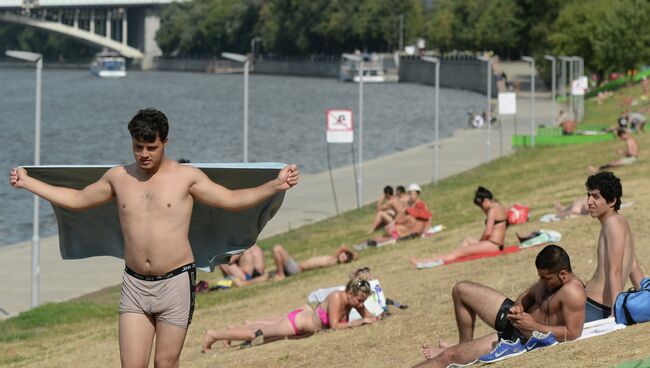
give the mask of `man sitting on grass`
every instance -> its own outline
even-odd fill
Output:
[[[383,194],[377,202],[376,215],[372,225],[368,232],[370,234],[383,225],[387,225],[393,223],[397,215],[403,212],[406,207],[403,201],[398,197],[394,195],[393,187],[387,186],[383,189]]]
[[[527,289],[514,301],[495,290],[482,285],[467,281],[457,282],[452,291],[455,314],[459,336],[459,343],[455,345],[440,341],[437,349],[423,344],[422,350],[426,360],[416,367],[446,367],[452,364],[465,364],[479,360],[486,364],[522,354],[526,351],[554,344],[558,341],[569,341],[578,338],[582,334],[585,312],[584,306],[586,298],[583,284],[572,271],[569,257],[564,249],[556,245],[548,245],[537,255],[535,265],[540,279]],[[497,332],[474,339],[475,320],[477,316]]]
[[[643,275],[636,254],[631,229],[627,219],[618,213],[621,204],[622,186],[619,179],[612,172],[602,172],[591,176],[586,180],[587,196],[587,202],[590,215],[600,221],[601,227],[597,247],[597,265],[593,277],[586,285],[587,300],[586,309],[586,322],[610,317],[612,313],[611,308],[615,303],[617,295],[624,290],[627,278],[638,291]]]

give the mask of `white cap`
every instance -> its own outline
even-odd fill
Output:
[[[409,185],[407,191],[408,192],[414,191],[421,192],[421,189],[419,185],[415,183],[413,183]]]

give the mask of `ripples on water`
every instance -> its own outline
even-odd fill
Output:
[[[132,162],[130,139],[126,124],[139,108],[152,107],[160,108],[170,120],[169,144],[166,153],[171,158],[187,158],[194,162],[240,162],[243,158],[243,79],[241,75],[217,75],[193,73],[129,71],[127,78],[119,80],[106,80],[93,77],[84,71],[52,70],[45,69],[43,75],[41,164],[116,164]],[[332,108],[348,108],[354,111],[357,126],[358,85],[329,79],[252,75],[250,80],[249,143],[249,162],[292,162],[298,164],[302,173],[313,173],[327,170],[327,155],[325,139],[325,110]],[[364,159],[371,159],[432,141],[434,88],[411,84],[364,84]],[[34,69],[6,69],[0,69],[0,171],[6,176],[13,165],[28,165],[33,163],[34,106]],[[1,215],[0,220],[0,246],[31,239],[32,197],[26,192],[12,189],[5,181],[0,186]],[[480,111],[484,105],[484,96],[471,92],[442,89],[441,94],[441,138],[450,135],[452,131],[465,125],[467,110]],[[350,144],[341,144],[330,147],[333,167],[345,166],[352,163]],[[49,204],[41,202],[42,235],[52,235],[56,230],[56,223]]]

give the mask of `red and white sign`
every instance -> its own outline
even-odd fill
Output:
[[[326,111],[326,121],[327,143],[352,143],[354,139],[353,128],[353,115],[351,110],[347,109],[330,109]]]

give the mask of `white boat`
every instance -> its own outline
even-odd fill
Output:
[[[126,76],[126,62],[125,58],[115,53],[102,53],[97,55],[91,66],[90,70],[93,75],[105,78],[120,78]]]
[[[391,55],[377,54],[364,54],[363,72],[362,81],[372,83],[397,82],[399,78],[398,75],[397,68],[389,62],[393,60],[388,57]],[[346,59],[342,59],[339,70],[339,80],[344,81],[348,81],[359,82],[358,67],[357,63]]]

